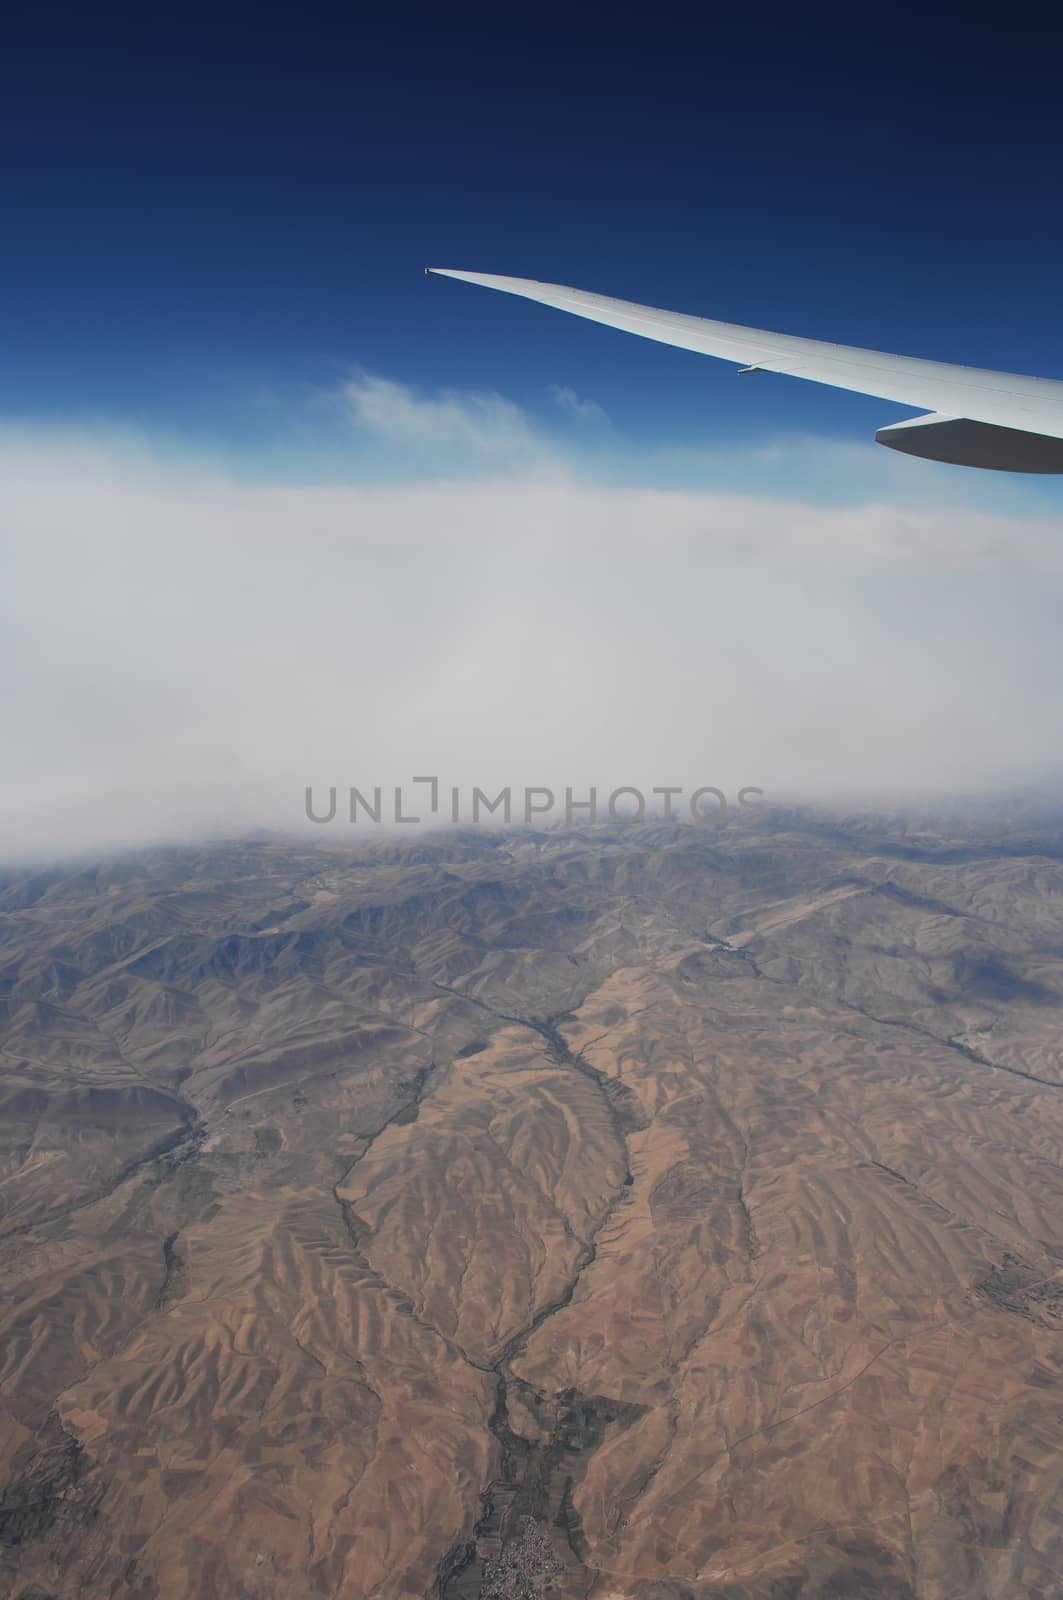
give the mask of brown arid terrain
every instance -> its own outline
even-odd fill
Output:
[[[8,871],[0,888],[0,1593],[16,1600],[518,1600],[548,1592],[565,1600],[1050,1600],[1063,1585],[1063,826],[827,818],[777,811],[705,827],[644,824],[541,834],[474,829],[350,845],[273,841],[154,851],[92,867]]]

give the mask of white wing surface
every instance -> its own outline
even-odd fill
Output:
[[[906,453],[967,465],[1031,472],[1063,472],[1063,382],[912,358],[746,327],[655,308],[555,284],[497,275],[433,268],[429,272],[514,294],[642,337],[737,363],[741,370],[781,373],[923,409],[930,414],[878,430],[877,441]]]

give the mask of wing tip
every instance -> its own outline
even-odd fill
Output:
[[[504,287],[518,285],[530,284],[534,281],[505,277],[493,274],[451,268],[425,267],[425,275],[437,275],[491,287]]]

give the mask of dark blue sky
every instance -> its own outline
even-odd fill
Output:
[[[1060,27],[999,6],[940,13],[916,6],[639,8],[630,22],[612,8],[493,8],[223,5],[216,8],[26,5],[5,24],[0,99],[4,160],[0,183],[0,416],[22,420],[116,419],[224,448],[269,447],[285,431],[298,395],[334,385],[353,364],[412,385],[494,388],[531,410],[548,409],[547,386],[563,383],[601,403],[625,438],[650,446],[809,431],[863,439],[904,409],[775,379],[737,385],[731,368],[612,333],[526,304],[421,275],[427,263],[547,278],[726,319],[967,363],[1063,376]]]

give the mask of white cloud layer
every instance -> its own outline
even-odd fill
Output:
[[[5,686],[0,852],[6,859],[256,825],[300,825],[305,787],[389,785],[426,772],[460,786],[717,785],[730,795],[744,784],[822,794],[891,786],[953,789],[1036,780],[1058,764],[1053,737],[1063,684],[1063,528],[1058,519],[1007,517],[960,507],[826,506],[732,494],[600,487],[544,463],[491,478],[372,488],[246,484],[210,467],[160,458],[147,445],[11,432],[0,434],[0,660]],[[418,396],[382,379],[358,379],[349,396],[362,425],[390,433],[520,438],[525,419],[497,397]]]

